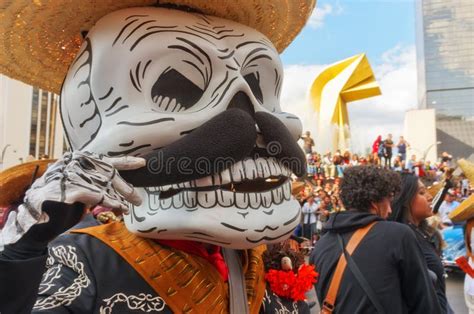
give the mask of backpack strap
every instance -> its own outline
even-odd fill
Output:
[[[351,255],[347,253],[344,247],[343,240],[340,234],[337,234],[340,246],[343,253],[344,252],[347,263],[349,268],[372,303],[376,309],[377,313],[381,314],[385,313],[384,309],[382,305],[378,299],[375,292],[367,281],[357,265]],[[435,279],[436,276],[433,272]],[[429,268],[427,272],[430,272]]]
[[[331,314],[335,307],[335,303],[336,299],[342,279],[345,270],[347,265],[347,261],[345,257],[344,252],[342,252],[337,264],[332,278],[329,287],[327,294],[323,302],[322,307],[321,314]],[[377,222],[373,222],[361,228],[356,230],[351,237],[347,245],[346,250],[349,255],[352,255],[355,250],[359,244],[365,236],[376,223]]]

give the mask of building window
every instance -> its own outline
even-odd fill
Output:
[[[29,153],[37,159],[44,158],[52,158],[54,155],[54,147],[56,131],[56,119],[58,111],[57,108],[59,102],[58,100],[58,96],[52,93],[36,88],[33,89],[31,118],[30,143]]]

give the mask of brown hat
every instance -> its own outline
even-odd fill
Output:
[[[449,218],[454,222],[459,222],[467,220],[474,218],[474,195],[473,193],[470,197],[465,200],[454,210],[449,214]]]
[[[0,207],[6,207],[21,200],[24,194],[34,180],[36,178],[40,177],[46,170],[48,165],[56,160],[38,160],[17,165],[0,172]]]
[[[459,159],[457,162],[458,166],[459,166],[466,177],[470,182],[474,184],[474,164],[464,159]]]
[[[81,33],[88,30],[102,17],[114,11],[132,7],[155,6],[158,0],[93,0],[85,1],[63,0],[0,0],[0,73],[40,88],[58,93],[69,66],[76,55],[83,41]],[[283,51],[293,40],[303,27],[310,16],[317,0],[234,0],[230,1],[216,0],[162,0],[158,2],[163,5],[173,5],[189,7],[205,14],[232,20],[258,30],[270,39],[279,52]]]
[[[293,196],[297,194],[303,190],[305,189],[306,184],[305,182],[295,181],[296,182],[292,182],[291,192]]]
[[[474,218],[474,194],[468,198],[461,203],[456,209],[449,214],[449,218],[454,222],[458,222]],[[474,182],[474,164],[464,159],[460,159],[457,163],[470,182]]]

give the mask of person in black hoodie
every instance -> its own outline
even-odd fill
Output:
[[[442,313],[418,242],[413,231],[408,225],[384,221],[391,213],[391,200],[400,187],[400,176],[392,171],[371,166],[356,166],[346,169],[341,186],[340,195],[346,211],[333,214],[325,226],[325,234],[317,243],[310,257],[310,263],[314,264],[319,274],[319,279],[315,286],[320,305],[324,303],[337,263],[343,251],[338,244],[338,234],[342,237],[344,247],[355,231],[375,221],[376,223],[369,231],[351,256],[371,290],[375,292],[375,298],[382,308],[382,313],[428,313],[433,314]],[[376,307],[358,281],[349,267],[345,268],[335,302],[333,313],[377,313]]]
[[[435,229],[429,226],[425,219],[433,215],[432,208],[432,203],[433,197],[429,194],[424,185],[417,176],[410,174],[404,174],[402,177],[401,191],[400,195],[396,198],[393,204],[393,211],[390,219],[407,225],[414,231],[433,281],[438,299],[440,305],[443,313],[453,313],[447,300],[446,293],[445,272],[441,261],[439,243],[440,236]]]

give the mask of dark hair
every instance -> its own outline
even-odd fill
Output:
[[[409,218],[411,214],[411,203],[415,196],[417,195],[419,186],[419,179],[416,175],[408,173],[404,173],[401,178],[401,191],[392,204],[392,213],[388,219],[394,221],[406,224],[410,223]],[[435,233],[435,229],[430,226],[429,225],[425,218],[420,223],[418,227],[429,235],[433,235]]]
[[[401,178],[401,187],[400,192],[398,196],[392,204],[392,213],[389,218],[391,220],[407,224],[409,220],[411,208],[411,203],[413,199],[416,195],[418,191],[419,182],[419,178],[412,174],[403,174]]]
[[[380,168],[373,166],[367,166],[355,166],[347,168],[344,172],[344,176],[341,183],[340,192],[340,197],[344,206],[348,210],[369,211],[372,202],[378,202],[397,193],[400,186],[400,177],[397,173],[387,169]]]

